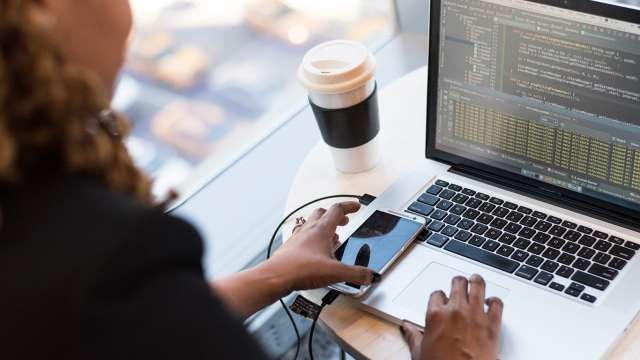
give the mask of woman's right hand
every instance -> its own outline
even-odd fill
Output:
[[[490,298],[485,300],[485,281],[478,275],[473,275],[469,281],[463,277],[455,277],[452,282],[451,297],[449,298],[441,291],[434,292],[429,299],[424,336],[418,328],[408,323],[402,325],[401,330],[410,348],[413,360],[427,359],[446,360],[466,359],[487,360],[498,360],[499,342],[503,304],[499,298]],[[488,306],[488,312],[484,310],[485,302]]]

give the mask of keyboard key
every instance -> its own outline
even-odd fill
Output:
[[[516,251],[511,257],[511,259],[521,262],[525,261],[528,257],[530,255],[526,252],[521,250],[516,250]]]
[[[461,219],[461,217],[457,215],[453,214],[448,214],[443,221],[447,224],[452,225],[456,225]]]
[[[440,197],[444,199],[449,200],[454,196],[457,194],[454,191],[446,189],[447,190],[443,190],[439,195]]]
[[[472,209],[468,209],[462,216],[468,219],[474,220],[475,219],[480,215],[480,212],[476,210]]]
[[[473,233],[480,235],[484,234],[488,229],[488,226],[478,223],[476,223],[471,229],[470,231]]]
[[[474,222],[468,219],[462,219],[458,224],[457,226],[462,229],[467,230],[471,228],[474,224]]]
[[[619,257],[625,260],[631,260],[631,258],[635,255],[635,251],[631,249],[623,247],[615,244],[609,252],[610,254],[614,256]]]
[[[519,265],[519,263],[501,256],[466,244],[455,240],[451,240],[445,245],[445,249],[456,254],[479,262],[486,265],[499,269],[508,273],[513,273]]]
[[[509,215],[509,209],[504,208],[502,207],[498,207],[490,214],[492,215],[501,218],[503,218],[508,215]]]
[[[462,190],[462,187],[458,185],[454,184],[450,184],[448,187],[448,189],[458,192]]]
[[[469,196],[474,196],[476,193],[476,191],[466,188],[462,190],[462,193]]]
[[[610,261],[609,266],[611,267],[618,270],[622,270],[625,266],[627,263],[626,261],[616,257],[615,257]]]
[[[514,247],[524,250],[528,248],[531,243],[531,241],[525,239],[519,238],[513,243],[513,245]]]
[[[562,247],[566,242],[566,241],[562,239],[557,237],[554,237],[549,241],[548,246],[558,249]]]
[[[455,227],[450,225],[448,225],[440,233],[444,235],[450,237],[454,236],[458,231],[459,230]]]
[[[461,230],[463,231],[459,231],[455,236],[455,239],[465,242],[473,235],[467,231]]]
[[[449,186],[449,183],[445,181],[441,180],[437,180],[435,184],[442,187],[446,187]]]
[[[551,238],[551,236],[547,234],[542,232],[538,232],[532,239],[534,241],[539,243],[544,244]]]
[[[489,202],[496,205],[500,206],[504,204],[504,201],[498,198],[493,197],[491,198],[490,198]]]
[[[531,255],[526,261],[526,264],[533,267],[537,267],[541,265],[545,260],[544,259],[540,257],[535,255]]]
[[[568,230],[558,225],[554,225],[549,231],[549,233],[550,235],[559,237],[563,235],[563,234]]]
[[[522,229],[522,226],[518,224],[514,223],[509,223],[503,230],[509,233],[516,234]]]
[[[522,206],[520,206],[517,210],[517,211],[526,215],[528,215],[532,213],[532,210],[526,207]]]
[[[471,198],[464,204],[468,207],[474,209],[478,208],[483,202],[480,200],[473,198]]]
[[[539,221],[534,227],[534,229],[539,231],[544,232],[548,231],[552,226],[552,224],[548,222],[544,221]]]
[[[593,231],[594,230],[590,228],[585,226],[580,225],[577,230],[580,232],[590,235]]]
[[[592,263],[588,260],[580,258],[578,258],[573,265],[576,269],[582,270],[586,270],[591,264]]]
[[[533,281],[544,286],[546,286],[552,280],[554,276],[551,274],[547,272],[540,272],[540,275],[539,273]]]
[[[437,195],[444,189],[441,187],[436,185],[432,185],[426,192],[433,195]]]
[[[425,204],[435,206],[433,205],[437,204],[440,199],[437,197],[433,195],[425,193],[426,194],[422,194],[418,199],[418,201]]]
[[[596,242],[596,238],[588,235],[583,235],[578,242],[580,244],[585,246],[590,247]]]
[[[518,238],[514,235],[506,233],[504,233],[499,237],[498,241],[505,244],[510,245]]]
[[[600,264],[605,265],[611,260],[612,256],[608,254],[601,252],[599,252],[594,256],[593,261]]]
[[[493,222],[494,217],[490,215],[485,213],[486,214],[482,214],[475,220],[478,222],[483,224],[487,224],[491,223],[492,220]]]
[[[510,210],[517,210],[518,206],[515,204],[510,202],[506,202],[502,205],[506,208]]]
[[[483,201],[486,201],[490,199],[490,196],[482,193],[478,193],[474,196],[477,198]]]
[[[591,259],[596,253],[596,251],[590,248],[584,247],[582,247],[580,251],[576,254],[579,256],[586,259]]]
[[[464,204],[469,198],[469,196],[462,194],[458,194],[452,198],[452,201],[455,203],[460,204]]]
[[[576,273],[572,276],[571,280],[590,287],[603,291],[608,287],[610,283],[609,281],[590,274],[586,273],[582,271],[576,271]]]
[[[532,216],[542,220],[545,220],[547,218],[547,214],[541,213],[543,212],[535,211],[532,214]]]
[[[586,293],[584,293],[580,298],[585,301],[589,302],[590,303],[594,303],[597,299],[596,297]]]
[[[529,266],[525,265],[521,265],[515,274],[515,275],[525,279],[530,280],[534,278],[534,277],[538,272],[538,270]]]
[[[520,224],[526,227],[533,227],[538,221],[537,219],[531,216],[525,216],[520,222]]]
[[[561,284],[559,283],[553,282],[548,286],[552,289],[558,291],[563,291],[565,287]]]
[[[562,226],[566,227],[567,228],[572,229],[572,230],[577,228],[577,224],[574,223],[569,221],[563,221]]]
[[[410,211],[421,215],[428,216],[434,210],[433,206],[427,205],[420,202],[415,202],[407,209]]]
[[[547,219],[547,221],[553,224],[554,224],[558,225],[562,223],[562,220],[559,218],[553,216],[549,216]]]
[[[545,261],[541,267],[541,269],[552,273],[555,272],[560,265],[554,261],[548,260],[546,261]]]
[[[599,231],[597,231],[597,230],[593,232],[593,236],[597,237],[598,238],[603,239],[605,240],[609,238],[609,234]]]
[[[497,253],[503,256],[507,257],[511,256],[511,255],[515,250],[514,248],[507,245],[503,245],[498,248]]]
[[[587,236],[589,235],[584,235],[581,233],[574,230],[569,230],[568,233],[567,231],[563,237],[563,238],[573,242],[578,241],[581,237],[582,236]]]
[[[485,244],[481,247],[484,249],[492,252],[499,248],[500,247],[500,243],[497,242],[492,240],[487,240]]]
[[[445,224],[441,222],[437,221],[433,221],[428,227],[428,229],[434,231],[434,232],[438,232],[444,228],[445,226]]]
[[[436,209],[430,216],[430,217],[436,220],[442,220],[447,216],[447,212],[443,210],[439,209]]]
[[[509,221],[516,222],[516,223],[520,221],[524,216],[524,215],[516,211],[513,211],[509,213],[505,219]]]
[[[501,231],[494,228],[490,228],[484,235],[486,237],[493,240],[497,240],[502,234],[502,232]]]
[[[481,211],[481,212],[490,213],[496,208],[496,205],[492,204],[488,202],[485,202],[477,209]]]
[[[453,205],[452,201],[444,200],[442,201],[440,201],[436,207],[439,209],[445,210],[445,211],[450,209]]]
[[[426,229],[425,229],[416,237],[416,241],[423,242],[425,242],[430,235],[431,237],[432,232]]]
[[[449,238],[440,234],[434,233],[428,238],[427,243],[429,244],[438,247],[442,247],[449,239]]]
[[[562,253],[558,258],[557,261],[562,264],[567,266],[572,264],[576,258],[576,257],[570,254],[566,253]]]
[[[483,245],[486,240],[484,237],[476,235],[474,235],[469,242],[469,244],[479,247]]]
[[[604,252],[606,252],[611,248],[612,244],[609,242],[602,240],[598,240],[594,247],[597,250]]]
[[[503,229],[508,223],[506,220],[498,218],[495,218],[489,225],[497,229]]]
[[[580,291],[577,290],[570,287],[566,289],[565,292],[567,294],[574,297],[578,297],[579,294],[580,296]]]
[[[542,254],[542,257],[552,260],[554,260],[559,257],[561,253],[559,250],[551,248],[547,248]]]
[[[572,268],[562,265],[556,272],[556,275],[566,278],[569,278],[574,271]]]
[[[591,274],[599,276],[608,280],[614,280],[615,278],[619,273],[617,270],[595,263],[589,268],[588,272]]]
[[[624,239],[622,239],[616,236],[611,235],[608,240],[613,243],[616,244],[620,245],[624,244]]]
[[[565,252],[572,254],[576,254],[576,253],[580,248],[580,246],[574,243],[568,242],[563,246],[562,250]]]
[[[450,212],[456,215],[460,215],[466,211],[467,209],[466,207],[458,204],[456,205],[455,205],[449,210]]]
[[[542,245],[537,243],[534,243],[530,245],[528,249],[529,252],[537,255],[541,254],[545,249],[545,246]]]
[[[518,237],[519,236],[526,239],[530,239],[535,235],[536,231],[531,228],[524,228],[518,233]]]
[[[624,246],[636,251],[639,250],[640,250],[640,244],[635,243],[628,241],[626,241],[624,245]]]

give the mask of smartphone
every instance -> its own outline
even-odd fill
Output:
[[[421,232],[425,226],[425,219],[419,216],[387,210],[377,210],[361,224],[341,245],[335,252],[336,258],[345,264],[365,266],[383,275],[386,271]],[[351,296],[358,297],[364,294],[370,287],[347,283],[338,283],[330,286],[330,288]]]

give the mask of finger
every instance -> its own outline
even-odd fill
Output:
[[[493,297],[486,300],[486,304],[488,305],[488,309],[487,314],[489,321],[494,331],[499,331],[501,326],[503,310],[504,306],[502,300],[496,297]]]
[[[330,228],[334,229],[342,222],[344,217],[349,214],[357,212],[360,208],[360,204],[356,202],[343,202],[341,203],[335,204],[326,212],[322,218]]]
[[[403,336],[410,349],[412,356],[416,356],[420,349],[422,345],[423,335],[419,328],[405,321],[404,320],[400,327],[401,332]]]
[[[478,274],[471,275],[470,282],[468,298],[469,298],[469,303],[475,311],[484,312],[485,293],[486,285],[484,279]]]
[[[333,278],[332,283],[347,282],[356,284],[361,285],[369,285],[375,282],[379,281],[380,275],[374,275],[374,271],[368,268],[360,266],[351,265],[347,265],[343,263],[336,261],[337,266],[334,266],[335,271],[332,276]]]
[[[428,304],[428,308],[430,309],[440,307],[445,305],[448,301],[446,294],[441,290],[440,290],[433,292],[430,296]]]
[[[318,220],[325,214],[327,210],[323,208],[317,208],[319,209],[315,209],[308,219],[307,222],[314,222]]]
[[[345,216],[344,216],[342,220],[339,224],[339,226],[344,226],[348,225],[348,224],[350,221],[349,217]]]
[[[457,276],[452,279],[452,287],[450,297],[450,302],[458,304],[463,304],[468,302],[468,281],[466,277],[461,276]]]
[[[332,239],[332,245],[334,249],[338,248],[340,245],[339,236],[336,234],[335,233]]]

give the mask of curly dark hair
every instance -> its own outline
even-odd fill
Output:
[[[153,202],[150,179],[135,166],[122,140],[129,130],[128,122],[118,115],[114,115],[109,123],[105,124],[99,115],[109,108],[109,96],[96,74],[67,62],[41,29],[30,20],[27,10],[28,0],[0,0],[0,183],[17,184],[37,180],[55,173],[90,175],[112,191],[128,194],[149,205]]]

